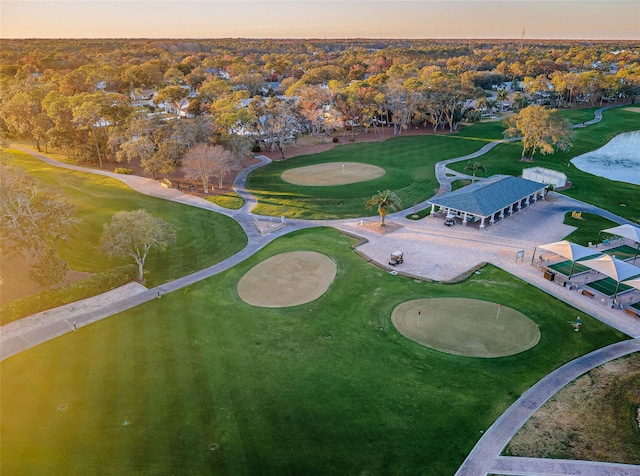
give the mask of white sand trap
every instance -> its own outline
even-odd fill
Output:
[[[306,251],[295,251],[276,255],[260,263],[247,272],[240,280],[237,286],[237,290],[241,299],[249,304],[260,307],[287,307],[299,305],[316,300],[325,293],[335,278],[337,271],[337,267],[334,261],[325,255],[316,252]]]
[[[385,174],[385,170],[379,167],[367,164],[348,162],[333,162],[329,163],[301,167],[285,171],[280,177],[285,181],[296,185],[311,186],[335,186],[367,181],[381,177]]]
[[[603,147],[572,159],[571,162],[579,169],[588,173],[613,180],[625,182],[640,185],[640,131],[633,131],[618,135]]]

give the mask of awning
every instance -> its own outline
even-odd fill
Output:
[[[628,224],[617,226],[609,229],[601,230],[601,233],[609,233],[626,238],[633,240],[640,243],[640,227]]]
[[[593,249],[572,243],[566,240],[544,245],[539,245],[537,248],[543,249],[554,253],[572,261],[576,261],[589,256],[593,256],[599,254],[599,252]]]
[[[617,284],[614,299],[617,295],[619,284],[623,281],[636,276],[640,275],[640,268],[608,255],[604,255],[597,258],[589,260],[581,261],[582,264],[592,269],[594,269],[617,281]]]
[[[619,226],[603,230],[599,233],[608,233],[630,239],[637,243],[636,253],[633,260],[635,261],[640,251],[640,227],[635,226],[630,224],[625,224]]]

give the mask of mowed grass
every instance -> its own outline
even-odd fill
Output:
[[[321,153],[298,157],[284,161],[272,163],[251,173],[247,181],[247,189],[258,198],[260,204],[253,210],[257,214],[276,216],[286,215],[291,218],[322,219],[367,216],[375,214],[376,210],[366,211],[363,203],[379,190],[389,189],[395,191],[401,199],[406,209],[432,196],[437,192],[439,185],[435,177],[435,164],[441,160],[469,154],[480,148],[491,140],[484,137],[467,137],[455,135],[440,135],[401,137],[392,138],[383,142],[342,145]],[[283,181],[280,176],[284,171],[294,168],[331,162],[356,162],[370,164],[383,168],[386,174],[377,179],[340,186],[298,186]],[[492,135],[481,128],[478,133]],[[494,131],[493,125],[489,130]]]
[[[598,206],[623,217],[640,223],[640,186],[599,177],[582,171],[570,164],[572,158],[602,147],[617,135],[630,131],[639,130],[639,113],[625,110],[621,108],[614,108],[603,112],[603,120],[596,124],[581,128],[574,129],[575,135],[572,148],[567,152],[558,151],[549,155],[535,154],[533,163],[521,163],[522,142],[507,143],[499,145],[476,160],[487,167],[487,173],[479,171],[478,176],[501,174],[520,176],[523,169],[537,166],[557,170],[564,173],[573,184],[573,188],[562,192],[566,195]],[[577,125],[593,118],[595,109],[561,112]],[[467,163],[462,162],[449,165],[451,169],[462,172]]]
[[[134,191],[118,180],[87,173],[77,172],[52,166],[20,151],[11,151],[16,165],[22,166],[31,174],[49,185],[59,187],[76,207],[76,217],[79,221],[72,231],[68,240],[60,245],[60,252],[72,269],[87,272],[97,272],[134,261],[123,259],[110,259],[101,251],[100,240],[104,224],[109,223],[113,215],[121,210],[130,211],[143,208],[155,216],[163,218],[175,228],[177,233],[177,242],[175,247],[168,249],[165,253],[151,252],[145,264],[145,277],[147,286],[154,286],[199,270],[219,262],[236,253],[246,246],[247,238],[241,227],[231,218],[206,210],[144,195]]]
[[[408,474],[434,475],[453,474],[486,428],[531,385],[562,364],[595,349],[625,339],[622,334],[490,265],[459,285],[429,284],[391,275],[361,259],[350,247],[354,241],[330,228],[303,230],[280,238],[253,257],[222,274],[18,354],[2,363],[1,474],[269,474]],[[401,337],[389,320],[393,309],[403,301],[430,297],[461,297],[502,303],[528,316],[540,326],[541,341],[525,353],[499,359],[476,359],[439,353]],[[235,285],[251,267],[275,254],[295,250],[314,250],[328,255],[339,265],[336,279],[325,296],[305,305],[279,309],[255,308],[239,300]],[[580,314],[584,324],[579,334],[566,324]]]

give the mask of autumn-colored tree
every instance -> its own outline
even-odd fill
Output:
[[[231,153],[223,147],[219,145],[198,144],[188,149],[185,154],[182,162],[185,175],[188,179],[201,181],[203,187],[204,193],[208,193],[209,189],[209,179],[214,176],[218,181],[220,187],[225,176],[232,171],[234,167],[233,160]]]
[[[542,106],[528,106],[521,110],[517,115],[506,120],[504,124],[508,127],[504,132],[505,138],[521,138],[523,145],[521,159],[528,157],[532,158],[538,149],[542,154],[551,154],[557,149],[565,151],[570,149],[573,133],[571,124],[554,109],[548,109]]]

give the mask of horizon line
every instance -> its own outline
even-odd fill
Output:
[[[0,36],[0,40],[189,40],[193,41],[204,40],[296,40],[304,41],[315,40],[325,41],[340,40],[385,40],[392,41],[431,40],[438,41],[442,40],[477,41],[489,41],[493,40],[508,41],[516,41],[524,43],[535,41],[612,41],[635,42],[640,42],[640,38],[635,39],[615,38],[569,38],[557,37],[553,38],[549,37],[531,38],[524,39],[516,37],[410,37],[304,37],[245,37],[241,36],[235,37],[126,37],[49,37],[45,36],[39,37],[11,37],[7,38]]]

